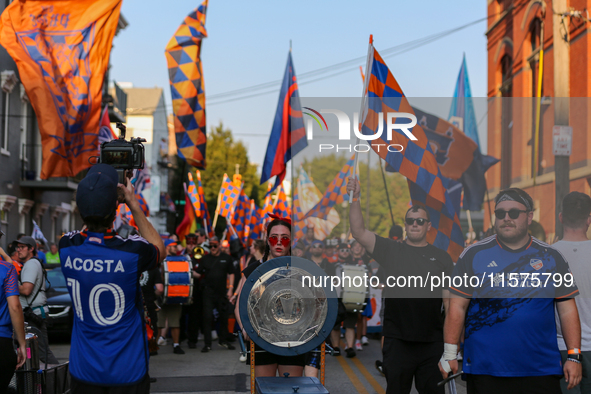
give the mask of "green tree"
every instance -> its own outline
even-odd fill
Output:
[[[202,185],[204,190],[205,197],[212,220],[216,209],[218,196],[225,172],[231,179],[236,170],[236,165],[238,165],[238,169],[244,183],[244,191],[247,196],[255,198],[255,203],[259,206],[258,196],[259,194],[257,186],[259,181],[259,177],[257,173],[257,166],[250,163],[246,146],[240,141],[234,140],[231,130],[224,127],[222,121],[218,126],[212,127],[210,132],[207,137],[206,159],[207,169],[201,172]],[[224,218],[219,218],[216,228],[218,233],[223,232],[226,226]]]
[[[366,226],[369,230],[386,237],[392,224],[384,183],[379,165],[383,165],[383,161],[372,154],[370,165],[370,190],[367,190],[367,155],[360,155],[359,162],[359,176],[361,187],[361,204]],[[348,160],[347,156],[333,154],[320,156],[310,160],[304,160],[301,165],[321,192],[325,192],[329,185]],[[385,176],[393,215],[396,223],[401,225],[410,199],[406,178],[398,173],[386,173]],[[333,229],[331,236],[335,237],[348,232],[349,228],[348,219],[348,203],[334,205],[341,219],[340,223]],[[369,218],[366,214],[367,202],[369,198]]]

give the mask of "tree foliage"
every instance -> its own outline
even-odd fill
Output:
[[[383,165],[383,161],[373,154],[370,161],[369,182],[368,190],[367,154],[359,154],[359,178],[361,186],[361,205],[366,227],[371,231],[379,235],[387,237],[392,223],[389,207],[381,171],[379,165]],[[302,166],[311,178],[322,194],[325,192],[329,185],[345,164],[349,157],[333,154],[302,161]],[[404,215],[409,207],[410,198],[406,178],[399,174],[384,172],[394,219],[396,223],[403,226]],[[348,203],[334,206],[342,220],[332,231],[331,236],[335,237],[348,233],[349,228],[348,219]],[[369,200],[369,216],[367,216],[367,204]]]

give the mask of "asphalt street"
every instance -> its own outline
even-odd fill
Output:
[[[201,353],[202,341],[200,341],[195,349],[187,349],[186,342],[181,345],[186,354],[182,355],[174,354],[171,345],[161,346],[157,355],[150,358],[150,376],[155,377],[159,380],[151,385],[151,393],[177,393],[202,392],[216,394],[243,392],[250,393],[249,366],[239,360],[239,350],[231,351],[217,345],[215,341],[211,353]],[[332,394],[348,393],[371,394],[384,394],[386,387],[386,379],[375,369],[375,361],[381,359],[380,340],[370,339],[369,345],[363,347],[363,351],[358,351],[355,358],[326,356],[325,388]],[[68,360],[70,346],[66,339],[57,342],[50,340],[52,350],[61,363]],[[457,393],[462,394],[466,393],[464,381],[457,379]],[[418,393],[413,387],[412,393]],[[450,393],[447,387],[445,393]]]

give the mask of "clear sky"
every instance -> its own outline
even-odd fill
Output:
[[[248,146],[250,161],[259,164],[263,161],[277,103],[279,84],[251,93],[272,92],[254,97],[230,102],[221,101],[239,96],[211,99],[214,95],[282,79],[291,40],[294,65],[297,77],[304,73],[367,55],[368,35],[373,34],[375,48],[379,51],[458,27],[486,16],[486,1],[460,0],[445,2],[432,0],[294,1],[264,1],[210,0],[206,23],[208,35],[203,44],[202,57],[207,101],[206,105],[208,130],[221,122]],[[199,1],[175,0],[166,2],[153,0],[123,0],[122,13],[130,25],[113,40],[111,79],[121,82],[132,82],[135,87],[164,87],[167,109],[171,113],[170,90],[164,49],[185,16],[199,5]],[[384,58],[407,97],[451,97],[464,52],[466,56],[473,97],[486,97],[486,21],[482,22],[400,55]],[[359,65],[365,66],[365,60],[355,62],[336,76],[328,77],[331,73],[299,79],[301,97],[359,97],[362,89]],[[481,143],[485,142],[485,120],[479,128]],[[476,108],[476,115],[479,122],[485,114],[481,108]],[[436,115],[447,117],[447,110]]]

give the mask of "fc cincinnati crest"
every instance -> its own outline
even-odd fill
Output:
[[[543,263],[541,260],[537,259],[532,259],[530,260],[530,264],[535,270],[539,270],[543,267]]]

